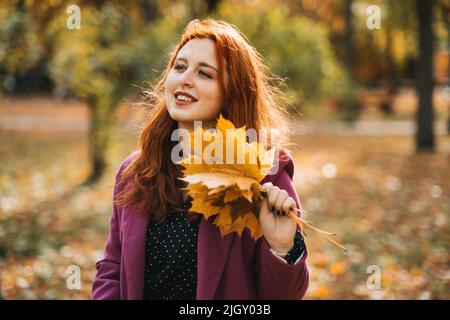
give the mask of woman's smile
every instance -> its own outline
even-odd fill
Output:
[[[192,104],[198,101],[194,96],[186,92],[182,91],[176,91],[174,95],[176,105],[183,106]]]

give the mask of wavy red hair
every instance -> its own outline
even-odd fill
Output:
[[[187,25],[177,45],[170,55],[165,69],[152,90],[145,91],[143,103],[152,111],[140,134],[139,144],[141,152],[121,173],[119,185],[126,185],[116,196],[114,201],[117,206],[133,205],[141,212],[147,213],[159,221],[163,221],[170,210],[183,210],[184,196],[182,190],[183,185],[179,179],[181,175],[180,167],[171,161],[171,151],[176,142],[172,142],[170,138],[173,130],[178,128],[178,123],[172,119],[168,112],[164,95],[164,86],[167,75],[173,66],[179,50],[191,39],[201,38],[207,38],[215,41],[218,64],[218,76],[220,88],[224,94],[224,100],[222,115],[227,119],[232,121],[236,127],[244,126],[257,130],[275,128],[281,131],[280,137],[286,137],[287,122],[280,106],[283,97],[278,87],[270,83],[278,78],[269,78],[268,71],[256,49],[251,46],[245,36],[235,27],[229,23],[208,18],[204,20],[193,20]],[[229,76],[228,85],[225,93],[224,72],[224,61],[226,61],[227,69]],[[272,143],[269,136],[268,143],[269,148]]]

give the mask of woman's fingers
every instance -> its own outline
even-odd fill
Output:
[[[267,204],[271,212],[277,215],[285,215],[291,208],[297,206],[293,198],[289,197],[289,195],[286,190],[282,190],[278,187],[269,182],[262,184],[261,192],[263,197],[267,198]]]
[[[280,191],[280,189],[276,186],[275,186],[269,191],[268,198],[268,205],[270,209],[273,213],[276,213],[275,203],[277,198]]]
[[[262,185],[260,193],[261,193],[261,194],[264,198],[268,198],[268,195],[270,191],[273,187],[273,184],[271,182],[267,182]]]
[[[292,197],[289,197],[283,202],[282,206],[282,210],[284,214],[286,214],[291,210],[289,209],[294,208],[296,207],[296,203],[294,199]]]
[[[282,206],[284,202],[288,199],[289,196],[287,192],[288,191],[282,190],[278,193],[278,195],[274,205],[276,209],[277,215],[284,215],[282,210]]]

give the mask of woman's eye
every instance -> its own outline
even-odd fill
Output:
[[[173,68],[176,70],[182,70],[186,69],[186,66],[178,64],[176,66],[175,64]],[[210,79],[212,78],[207,72],[203,71],[199,71],[199,74]]]
[[[175,71],[176,70],[180,70],[186,67],[184,65],[180,65],[178,64],[174,66]]]
[[[208,73],[204,71],[202,71],[198,72],[202,75],[208,77],[206,78],[211,78],[211,77]]]

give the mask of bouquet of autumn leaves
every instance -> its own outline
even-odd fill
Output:
[[[234,127],[233,123],[220,116],[214,131],[198,128],[191,133],[189,145],[193,151],[178,163],[184,168],[183,170],[184,177],[180,179],[188,183],[186,189],[187,193],[192,199],[192,205],[190,211],[203,215],[206,220],[214,216],[213,224],[219,228],[222,237],[232,232],[236,232],[241,236],[244,228],[248,228],[255,241],[263,235],[258,219],[259,209],[263,198],[268,196],[261,187],[260,182],[272,169],[277,155],[276,149],[265,150],[264,145],[256,141],[248,143],[246,133],[245,126],[237,129]],[[295,220],[300,227],[301,232],[305,236],[305,228],[314,230],[344,250],[344,247],[330,237],[334,234],[316,228],[309,222],[297,216],[295,212],[301,210],[294,208],[288,212],[290,218]]]

